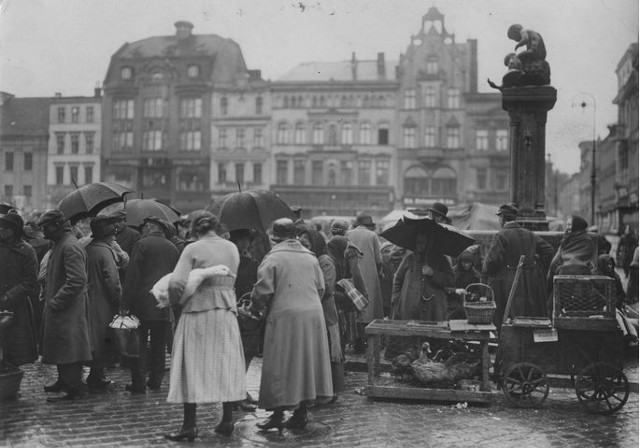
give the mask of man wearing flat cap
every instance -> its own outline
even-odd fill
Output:
[[[497,327],[501,327],[509,293],[513,283],[520,256],[524,254],[524,262],[509,314],[511,318],[516,316],[529,317],[549,317],[547,302],[545,275],[554,252],[553,247],[538,235],[522,227],[515,222],[519,210],[513,204],[506,204],[499,207],[497,214],[502,228],[494,237],[484,261],[482,271],[483,277],[488,277],[488,284],[492,287],[497,308],[494,318],[494,322]]]
[[[359,214],[356,219],[353,230],[346,233],[349,239],[364,255],[360,260],[360,267],[369,297],[370,303],[356,318],[357,328],[357,332],[354,349],[358,353],[364,353],[366,345],[365,342],[364,327],[373,320],[383,318],[383,310],[382,295],[379,278],[379,274],[382,264],[382,258],[380,248],[380,242],[377,234],[373,231],[375,224],[371,216],[367,214]]]
[[[14,313],[13,322],[2,338],[3,360],[15,366],[35,361],[38,355],[32,313],[30,305],[30,297],[35,291],[38,267],[35,251],[31,246],[22,240],[23,230],[23,219],[16,213],[11,213],[4,215],[0,215],[0,310],[7,310]]]
[[[109,215],[116,229],[116,240],[119,245],[130,257],[135,244],[141,237],[140,233],[126,224],[126,209],[121,209],[115,211]]]
[[[117,313],[122,290],[119,278],[115,252],[112,247],[115,240],[116,229],[112,219],[105,216],[99,216],[91,220],[90,226],[92,234],[91,242],[86,246],[87,258],[87,271],[89,283],[89,299],[88,314],[93,358],[90,365],[91,369],[86,381],[90,389],[103,390],[112,382],[105,378],[104,368],[117,361],[117,348],[114,340],[110,334],[108,326],[113,317]]]
[[[84,248],[72,233],[71,225],[60,210],[52,210],[44,213],[37,224],[43,228],[44,237],[54,243],[49,257],[44,292],[45,303],[44,310],[44,325],[42,351],[43,355],[42,360],[43,364],[56,364],[58,372],[58,380],[53,384],[45,387],[45,392],[65,392],[63,396],[51,397],[47,401],[57,401],[72,400],[83,394],[82,377],[82,364],[91,361],[91,347],[87,317],[87,293],[88,287],[86,269],[86,253]]]
[[[121,304],[121,309],[131,311],[141,322],[139,329],[140,341],[140,357],[130,359],[132,382],[127,388],[133,394],[144,394],[147,386],[153,390],[159,389],[164,375],[165,363],[165,350],[167,339],[167,332],[170,321],[169,308],[158,308],[156,300],[150,291],[156,282],[165,275],[172,272],[176,265],[179,257],[179,252],[175,245],[166,239],[167,222],[157,217],[151,216],[144,219],[141,238],[134,246],[126,272]],[[145,383],[148,372],[149,380]]]

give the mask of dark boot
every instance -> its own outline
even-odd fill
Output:
[[[256,426],[262,430],[267,431],[271,429],[276,428],[282,433],[283,425],[284,415],[283,411],[274,411],[270,417],[263,423],[258,423]]]
[[[198,430],[196,424],[196,403],[185,403],[183,406],[183,410],[184,414],[182,427],[179,431],[165,434],[164,436],[167,440],[176,441],[188,440],[190,442],[194,441],[198,434]]]
[[[306,406],[300,405],[293,413],[292,417],[287,420],[283,425],[288,429],[301,429],[305,428],[308,422],[308,415]]]

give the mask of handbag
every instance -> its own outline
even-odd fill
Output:
[[[121,354],[130,357],[140,357],[140,345],[138,328],[140,324],[139,319],[133,315],[116,314],[109,325],[113,332]]]
[[[336,286],[342,290],[347,298],[348,298],[356,311],[361,312],[368,306],[370,302],[369,298],[360,293],[355,286],[352,280],[348,279],[342,279],[336,283]]]

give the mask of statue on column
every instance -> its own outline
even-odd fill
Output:
[[[510,87],[533,85],[546,85],[550,84],[550,67],[546,60],[546,50],[543,38],[540,34],[532,30],[525,29],[520,24],[514,24],[509,27],[507,34],[509,38],[517,42],[515,50],[521,47],[526,47],[526,49],[517,53],[510,53],[505,56],[504,64],[508,67],[508,71],[503,77],[501,86],[499,86],[489,79],[487,81],[491,87],[499,90]]]

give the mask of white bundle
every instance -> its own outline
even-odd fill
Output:
[[[194,269],[189,273],[187,281],[180,300],[181,304],[188,298],[193,295],[204,280],[216,276],[227,276],[236,277],[226,265],[215,265],[207,268],[198,268]],[[158,303],[157,308],[164,308],[170,305],[168,288],[171,277],[174,273],[169,273],[156,282],[150,292],[154,295]]]

